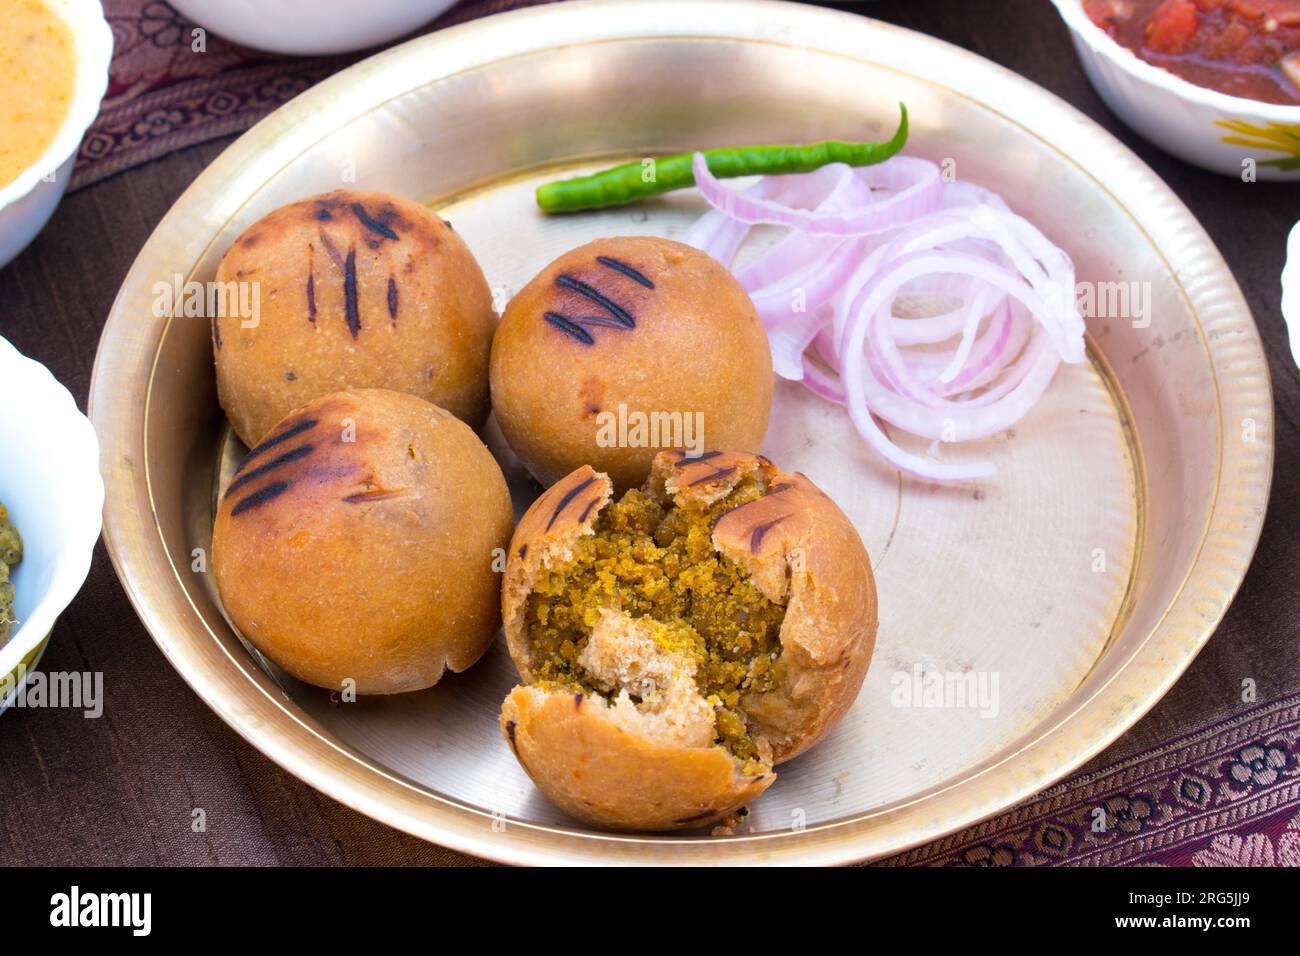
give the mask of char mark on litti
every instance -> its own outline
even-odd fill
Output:
[[[234,517],[274,499],[285,492],[290,486],[288,482],[280,481],[263,487],[253,492],[235,504],[230,513]]]
[[[315,446],[308,443],[297,447],[283,453],[266,463],[259,466],[248,472],[239,474],[226,490],[224,497],[228,497],[236,491],[263,476],[285,465],[311,454]]]
[[[310,263],[306,284],[306,297],[308,308],[308,322],[314,325],[316,321],[317,313],[317,309],[315,297],[314,278],[314,274]]]
[[[584,490],[597,481],[596,477],[592,476],[577,484],[563,495],[557,503],[547,523],[548,531],[572,501]],[[584,518],[590,510],[590,504],[584,514]]]
[[[247,466],[248,462],[263,454],[268,450],[281,444],[319,425],[319,419],[309,418],[298,422],[264,441],[251,449],[240,466],[240,471]]]
[[[603,309],[609,315],[589,315],[576,318],[554,310],[546,310],[542,316],[549,324],[585,345],[595,345],[595,340],[590,331],[591,327],[629,329],[636,328],[636,320],[628,308],[616,302],[590,284],[567,274],[561,274],[555,278],[555,284],[558,288],[575,293]],[[644,275],[630,266],[606,256],[597,256],[596,261],[647,288],[654,289],[654,283]]]
[[[688,452],[684,451],[677,452],[677,460],[672,466],[677,469],[684,468],[694,463],[707,461],[720,456],[723,452],[716,450],[706,450],[697,455],[693,455]]]
[[[345,317],[350,332],[354,339],[358,336],[361,326],[358,297],[355,248],[350,248],[345,264],[344,286],[345,304]]]
[[[628,329],[635,328],[635,320],[629,311],[622,306],[614,302],[594,287],[582,281],[571,276],[562,274],[556,277],[555,283],[558,287],[579,294],[607,311],[618,324]]]
[[[755,527],[751,534],[749,549],[751,553],[757,554],[764,538],[768,532],[787,519],[790,515],[780,515]]]
[[[614,258],[602,255],[597,257],[597,262],[626,276],[636,282],[649,289],[655,289],[653,281],[629,265]]]
[[[248,470],[249,463],[261,459],[268,450],[279,447],[292,439],[309,431],[318,425],[318,419],[305,419],[294,424],[260,444],[250,451],[235,473],[234,479],[221,497],[223,501],[253,482],[293,462],[307,457],[315,450],[315,446],[309,442],[290,449]],[[291,481],[279,480],[268,484],[254,491],[235,503],[231,511],[232,518],[279,496],[290,487]]]
[[[594,345],[594,337],[582,325],[565,315],[552,311],[546,311],[542,317],[551,325],[585,345]]]
[[[361,202],[354,202],[350,208],[359,221],[368,229],[386,239],[393,240],[398,240],[399,236],[388,224],[377,219],[368,214]]]

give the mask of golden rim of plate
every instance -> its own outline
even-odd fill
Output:
[[[1212,241],[1173,192],[1125,146],[1073,107],[1014,73],[943,41],[861,16],[771,0],[573,0],[484,18],[418,38],[358,63],[293,99],[238,140],[185,191],[143,249],[123,284],[103,332],[92,380],[89,411],[99,433],[106,486],[105,535],[110,555],[131,602],[164,654],[201,698],[250,743],[295,776],[359,812],[414,835],[475,856],[519,864],[622,862],[634,863],[837,864],[884,856],[933,840],[988,818],[1052,785],[1114,741],[1162,698],[1211,636],[1245,575],[1258,540],[1268,499],[1273,461],[1272,391],[1264,353],[1247,304]],[[502,60],[556,48],[637,39],[702,39],[793,46],[903,72],[859,54],[884,32],[894,48],[963,72],[964,91],[909,72],[909,77],[971,100],[1027,131],[1085,173],[1131,217],[1178,280],[1214,372],[1220,438],[1217,489],[1197,557],[1163,617],[1112,677],[1067,711],[1042,724],[1014,752],[1003,752],[939,786],[857,816],[796,830],[715,838],[607,834],[510,820],[504,824],[487,811],[431,792],[319,733],[290,704],[250,679],[257,666],[246,654],[239,660],[215,639],[184,593],[154,517],[146,449],[147,385],[168,321],[141,320],[163,264],[197,263],[215,238],[186,229],[186,223],[231,220],[260,185],[344,123],[408,91]],[[1250,419],[1258,430],[1255,442],[1225,442],[1225,430]]]

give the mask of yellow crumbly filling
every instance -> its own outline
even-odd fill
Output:
[[[696,662],[695,682],[704,698],[715,707],[715,738],[739,759],[752,763],[757,754],[742,708],[742,699],[747,693],[768,691],[784,678],[779,632],[786,608],[765,598],[740,565],[718,553],[710,542],[714,523],[722,513],[767,494],[766,484],[758,477],[743,481],[732,493],[709,507],[662,502],[646,490],[632,490],[599,513],[594,533],[576,541],[572,560],[557,568],[542,569],[527,602],[526,620],[541,683],[579,688],[588,693],[600,693],[578,660],[603,609],[655,620],[654,640],[667,650]]]

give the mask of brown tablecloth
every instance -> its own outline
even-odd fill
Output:
[[[1293,477],[1300,466],[1300,373],[1291,362],[1278,306],[1286,232],[1300,214],[1300,191],[1293,186],[1248,184],[1200,172],[1162,154],[1123,128],[1088,87],[1062,25],[1046,0],[882,0],[841,6],[936,35],[999,62],[1064,97],[1124,140],[1171,184],[1218,242],[1254,310],[1269,358],[1277,401],[1277,456],[1273,498],[1259,550],[1239,596],[1213,640],[1170,694],[1126,736],[1078,775],[994,821],[888,862],[973,864],[1122,862],[1300,864],[1300,502]],[[467,863],[475,861],[399,833],[348,810],[279,769],[228,729],[179,679],[137,620],[100,546],[86,586],[56,628],[43,666],[52,670],[104,672],[105,704],[102,719],[86,720],[75,710],[14,710],[0,717],[0,860],[7,864],[366,864]],[[74,187],[36,243],[0,274],[0,334],[43,363],[84,403],[101,326],[120,283],[138,250],[174,200],[241,128],[351,58],[285,62],[209,41],[210,60],[197,67],[172,49],[187,26],[161,0],[108,0],[120,50],[131,43],[134,59],[115,80],[104,114],[82,152]],[[466,0],[443,23],[525,4],[507,0]],[[1103,839],[1090,834],[1088,824],[1099,805],[1115,824]],[[1242,702],[1242,680],[1257,682],[1258,700]],[[206,830],[191,828],[195,807],[205,809]]]

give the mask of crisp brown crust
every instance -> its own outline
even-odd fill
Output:
[[[718,551],[746,567],[765,596],[787,607],[780,634],[787,679],[771,692],[746,696],[741,705],[772,745],[775,764],[791,759],[817,743],[838,723],[856,698],[866,674],[874,647],[878,620],[877,595],[869,557],[854,526],[833,501],[801,473],[782,474],[763,459],[760,466],[769,474],[769,494],[724,514],[714,526],[713,542]],[[663,473],[668,463],[661,459],[654,466],[656,473]]]
[[[652,492],[678,501],[716,502],[749,476],[761,475],[770,487],[767,495],[723,514],[714,525],[713,546],[745,567],[766,596],[787,608],[780,633],[787,679],[769,693],[751,695],[742,702],[758,733],[770,746],[774,765],[800,754],[824,737],[853,703],[867,671],[876,637],[877,601],[869,558],[853,525],[838,507],[802,474],[783,474],[763,456],[748,453],[709,451],[697,457],[666,451],[654,459],[648,484]],[[637,794],[646,793],[668,806],[662,794],[689,793],[702,804],[729,804],[737,784],[715,771],[699,771],[705,759],[696,751],[715,752],[734,769],[735,763],[723,748],[672,748],[635,736],[608,720],[600,700],[572,714],[573,695],[557,691],[555,705],[537,688],[516,688],[503,709],[503,728],[515,721],[513,748],[538,786],[569,813],[600,825],[631,829],[662,829],[664,814],[651,817]],[[577,537],[593,532],[596,518],[612,497],[612,482],[586,465],[557,482],[537,500],[521,520],[512,539],[502,589],[503,626],[511,655],[526,684],[536,679],[526,621],[527,599],[540,568],[564,563]],[[700,796],[706,779],[719,788],[715,799]],[[527,744],[519,742],[526,724]]]
[[[609,478],[588,466],[582,466],[553,485],[535,500],[518,523],[510,543],[501,591],[504,631],[512,658],[525,681],[535,680],[525,620],[527,598],[540,568],[561,564],[571,556],[571,545],[580,535],[591,533],[599,513],[612,498],[613,488]]]
[[[657,450],[667,447],[758,447],[766,430],[773,392],[771,353],[764,330],[750,299],[727,269],[708,255],[682,243],[654,237],[617,237],[597,240],[566,253],[543,269],[507,306],[492,346],[491,384],[494,413],[511,448],[540,483],[548,486],[584,463],[609,476],[620,491],[643,483]],[[674,415],[681,421],[678,437],[685,438],[686,414],[692,427],[702,415],[702,434],[673,445],[669,418],[663,418],[657,445],[638,444],[633,415]],[[628,440],[606,441],[616,429],[601,432],[620,417],[620,406]]]
[[[555,804],[571,815],[601,828],[626,831],[663,831],[704,827],[719,820],[756,798],[775,781],[775,773],[746,776],[738,772],[734,761],[722,747],[693,748],[665,746],[624,731],[603,716],[605,702],[573,693],[520,686],[515,688],[503,703],[501,718],[502,733],[524,769]]]
[[[747,452],[734,452],[711,449],[695,455],[680,451],[669,451],[658,455],[652,463],[649,480],[652,489],[658,494],[672,498],[679,503],[711,504],[724,497],[746,478],[760,474],[770,483],[778,473],[772,463],[763,456]]]
[[[270,439],[252,450],[222,495],[213,532],[213,565],[218,589],[229,617],[245,637],[296,678],[336,690],[352,679],[359,694],[387,694],[420,689],[436,683],[446,667],[459,672],[474,663],[488,647],[499,623],[498,577],[492,566],[511,533],[513,514],[506,482],[492,455],[467,426],[449,413],[413,396],[387,390],[355,390],[333,394],[303,406],[274,428]]]
[[[240,438],[250,446],[260,441],[281,418],[303,403],[344,388],[383,387],[414,394],[450,411],[476,429],[486,417],[488,399],[487,362],[496,319],[487,282],[469,249],[448,224],[423,205],[386,193],[340,190],[285,205],[252,224],[232,245],[218,267],[216,281],[258,287],[256,327],[245,327],[252,318],[239,310],[213,319],[213,342],[220,401]]]

